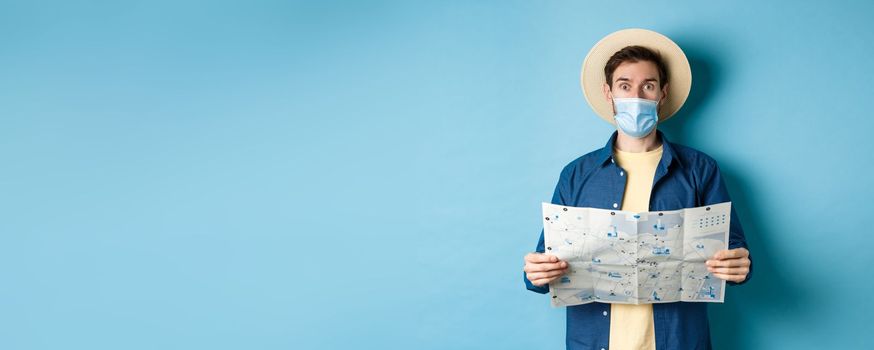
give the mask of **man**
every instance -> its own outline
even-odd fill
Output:
[[[616,125],[617,129],[604,147],[577,158],[563,168],[551,202],[560,205],[626,210],[636,212],[676,210],[730,201],[717,164],[712,158],[697,150],[669,142],[656,125],[674,114],[684,103],[691,87],[691,71],[684,53],[673,41],[658,33],[640,29],[627,29],[610,34],[595,45],[584,60],[581,81],[587,101],[602,118]],[[711,349],[706,303],[674,302],[670,303],[636,305],[592,303],[567,307],[567,349]],[[729,285],[743,284],[750,278],[752,264],[742,228],[733,206],[730,220],[729,249],[717,252],[706,264],[714,277],[726,280]],[[548,293],[550,282],[567,272],[568,264],[552,255],[544,254],[544,237],[542,232],[535,252],[525,255],[524,280],[528,289],[540,293]]]

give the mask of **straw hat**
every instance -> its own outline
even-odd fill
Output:
[[[615,125],[612,106],[609,101],[604,98],[602,85],[606,82],[604,67],[611,56],[624,47],[635,45],[643,46],[660,54],[668,72],[668,92],[667,99],[659,109],[659,122],[666,120],[675,114],[682,106],[688,97],[691,86],[691,69],[685,54],[677,44],[662,34],[649,30],[633,28],[616,31],[606,36],[593,46],[587,55],[583,63],[581,73],[581,86],[588,103],[601,118]]]

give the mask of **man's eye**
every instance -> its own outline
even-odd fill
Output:
[[[651,84],[647,84],[646,86],[645,84],[645,87],[647,90],[651,90],[655,87]]]
[[[628,90],[628,86],[629,87],[627,84],[624,84],[620,85],[620,88],[624,90]]]

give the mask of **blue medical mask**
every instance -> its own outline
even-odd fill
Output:
[[[639,98],[613,98],[614,107],[616,112],[615,117],[616,125],[626,134],[635,138],[641,138],[651,133],[658,123],[657,109],[658,105],[657,101]]]

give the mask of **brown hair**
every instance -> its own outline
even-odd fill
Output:
[[[659,73],[659,78],[660,88],[663,88],[668,81],[667,69],[659,54],[645,47],[644,46],[628,46],[623,48],[612,55],[607,62],[604,68],[605,75],[608,85],[612,90],[612,82],[613,74],[617,67],[623,63],[628,62],[635,63],[641,61],[650,61],[656,65]]]

